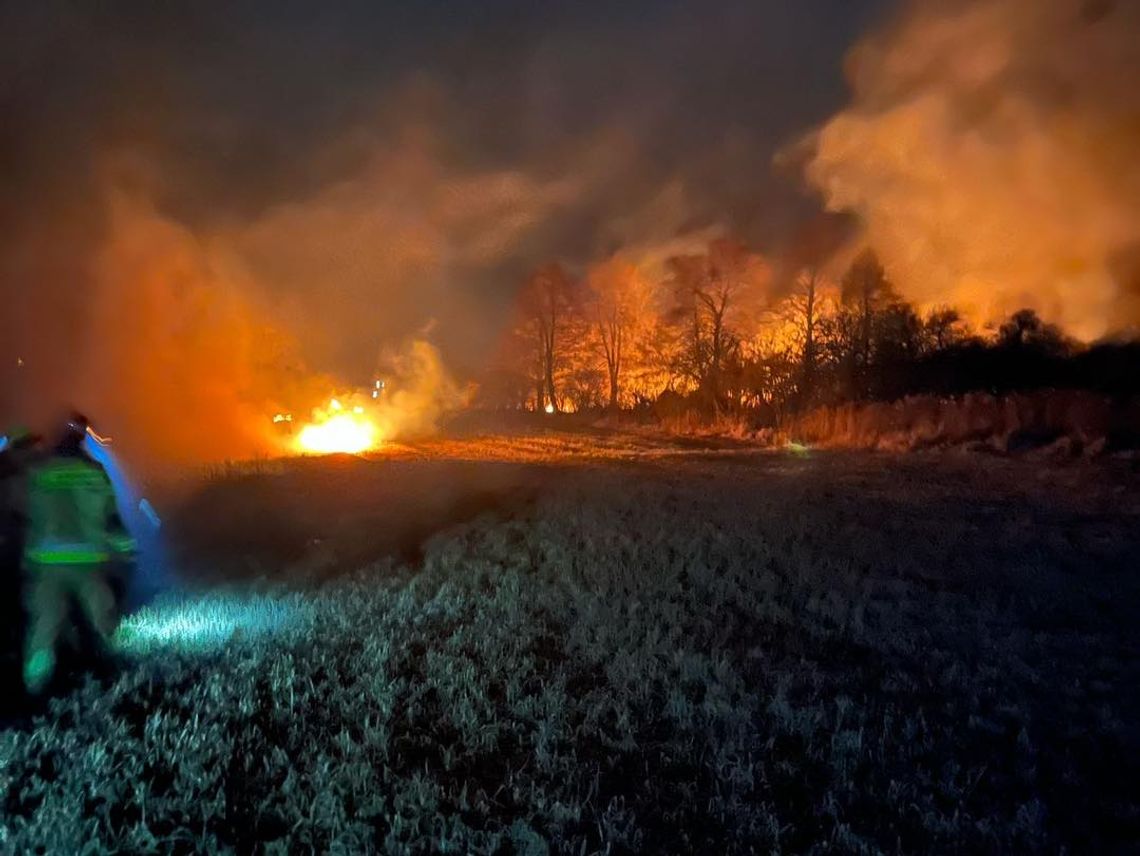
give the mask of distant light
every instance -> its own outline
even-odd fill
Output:
[[[382,382],[378,380],[376,381],[375,382],[375,389],[378,390],[382,388]]]
[[[364,407],[357,405],[359,406],[354,406],[353,411],[354,413],[359,415],[364,413]]]
[[[0,452],[6,449],[10,442],[9,438],[6,436],[0,436]]]
[[[378,399],[379,394],[379,390],[374,390],[372,393],[372,398],[374,399]]]
[[[17,361],[17,367],[23,367],[24,365],[24,360],[18,356]]]
[[[274,423],[288,422],[292,422],[293,420],[292,414],[285,414],[277,413],[273,418]]]
[[[545,407],[545,412],[548,414],[554,414],[555,410],[553,403],[548,403]]]
[[[342,406],[338,399],[333,398],[330,402],[330,409],[338,411],[342,410]]]
[[[810,452],[810,446],[800,443],[792,441],[789,441],[786,445],[787,450],[797,455],[804,456],[808,455]]]

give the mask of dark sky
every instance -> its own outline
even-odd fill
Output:
[[[507,296],[521,272],[550,256],[581,264],[631,241],[667,240],[671,233],[716,224],[736,230],[759,246],[769,246],[813,204],[794,175],[775,175],[772,154],[842,106],[848,97],[841,67],[846,49],[889,11],[890,0],[758,0],[751,2],[409,2],[67,2],[5,3],[0,18],[0,288],[9,308],[0,332],[10,344],[47,330],[66,345],[85,336],[84,297],[92,254],[106,238],[106,165],[125,163],[163,215],[198,235],[244,229],[280,206],[305,205],[339,182],[353,181],[378,149],[407,146],[410,126],[431,138],[431,158],[448,178],[518,172],[535,184],[552,186],[613,156],[613,170],[599,169],[519,240],[454,269],[465,290]],[[353,342],[326,358],[344,369],[367,344]],[[425,304],[398,323],[409,327],[445,313]]]

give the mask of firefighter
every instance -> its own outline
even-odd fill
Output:
[[[0,558],[6,578],[16,579],[17,573],[7,573],[10,567],[17,571],[22,560],[23,533],[26,520],[26,509],[24,481],[28,467],[35,462],[41,438],[21,427],[10,431],[3,439],[3,446],[0,450]]]
[[[112,483],[102,466],[88,455],[84,446],[89,423],[77,412],[68,419],[61,438],[48,455],[31,466],[27,478],[27,529],[24,551],[25,608],[27,615],[23,675],[26,689],[36,695],[46,687],[55,670],[57,642],[68,621],[73,597],[91,627],[106,651],[117,622],[114,598],[106,576],[113,561],[134,551],[134,543],[119,520]]]
[[[0,439],[0,538],[0,669],[2,686],[11,686],[19,681],[20,665],[25,626],[21,590],[24,535],[26,530],[26,508],[24,483],[28,467],[34,462],[40,438],[21,428],[14,428]]]

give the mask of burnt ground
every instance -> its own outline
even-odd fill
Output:
[[[869,454],[763,451],[728,442],[686,444],[600,432],[448,441],[392,448],[384,456],[278,462],[214,472],[164,499],[166,549],[186,585],[127,620],[138,635],[116,674],[61,685],[51,703],[0,732],[4,809],[0,848],[69,850],[86,841],[107,849],[423,852],[444,847],[473,852],[1127,852],[1140,835],[1140,788],[1133,773],[1140,754],[1140,485],[1127,460],[1042,462],[961,453]]]

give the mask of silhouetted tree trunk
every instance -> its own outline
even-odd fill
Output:
[[[622,360],[623,338],[623,327],[616,315],[618,311],[616,307],[611,310],[610,317],[600,324],[600,333],[606,362],[609,385],[609,409],[614,410],[618,409],[619,397],[619,382]]]
[[[867,372],[872,360],[872,338],[875,313],[880,303],[891,298],[891,289],[882,266],[873,250],[868,248],[857,256],[842,280],[842,298],[844,303],[855,310],[857,323],[855,346],[851,355],[852,378],[858,388],[851,391],[859,395],[865,394]]]
[[[572,284],[563,269],[558,264],[549,264],[536,271],[527,281],[520,296],[520,307],[528,326],[532,324],[537,337],[538,377],[538,409],[542,410],[548,405],[557,411],[560,406],[555,387],[555,370],[558,351],[558,340],[567,315],[573,307]]]
[[[803,390],[805,397],[810,396],[814,385],[816,364],[815,324],[816,316],[816,293],[818,274],[816,268],[811,268],[807,273],[803,300],[804,304],[804,321],[805,335],[802,362]]]
[[[758,283],[757,257],[750,255],[743,245],[726,239],[710,243],[708,255],[675,257],[669,261],[679,306],[689,312],[692,320],[690,330],[698,385],[710,398],[715,410],[720,410],[724,389],[723,377],[727,361],[737,340],[728,323],[728,316]]]

